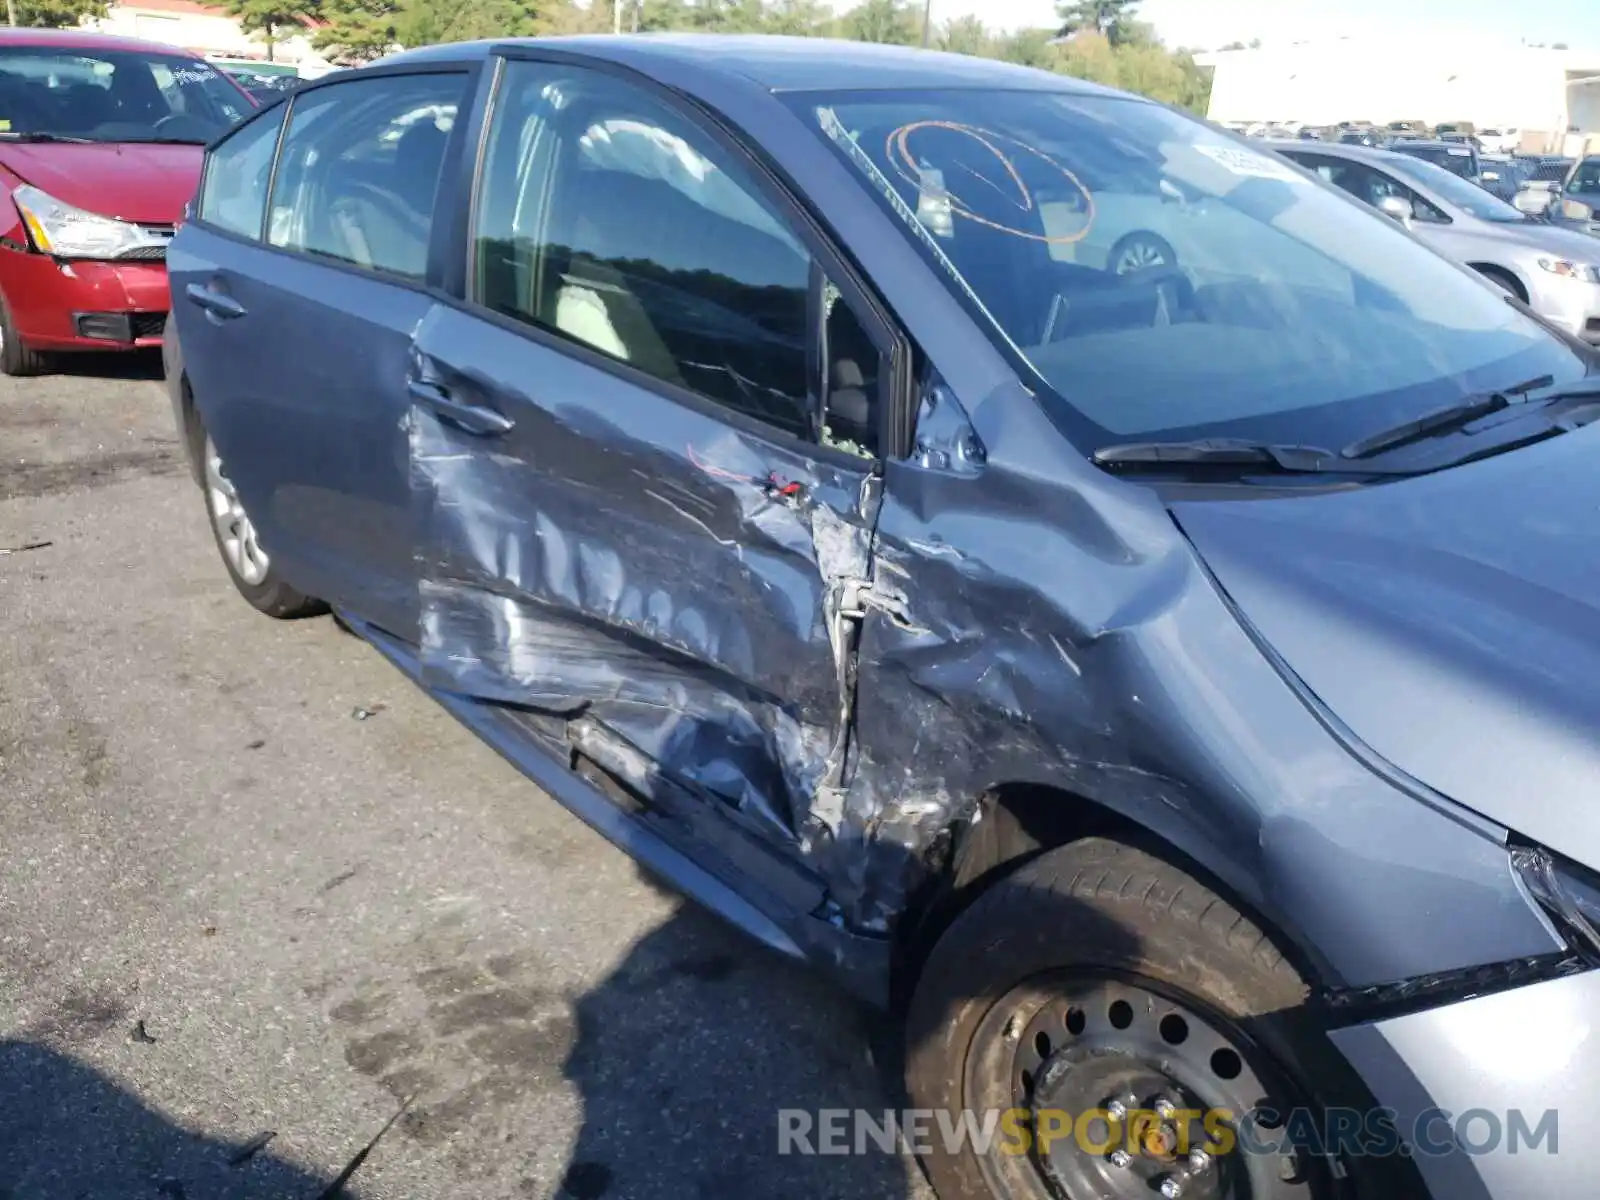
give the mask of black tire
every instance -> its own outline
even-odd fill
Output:
[[[321,615],[329,610],[324,601],[300,592],[282,578],[274,561],[268,556],[264,576],[258,580],[248,579],[237,569],[226,545],[222,521],[216,515],[209,460],[212,450],[210,440],[200,428],[197,414],[193,419],[193,425],[201,451],[202,496],[213,538],[225,568],[241,596],[258,611],[272,618],[288,620]]]
[[[1142,230],[1127,234],[1113,245],[1107,257],[1107,269],[1119,276],[1155,268],[1173,269],[1179,266],[1177,253],[1170,243],[1152,231]],[[1122,270],[1120,265],[1124,257],[1134,250],[1140,250],[1150,259]]]
[[[13,324],[9,306],[0,295],[0,373],[14,377],[36,376],[49,370],[52,361],[46,354],[31,349],[24,345]]]
[[[1312,989],[1259,928],[1189,875],[1154,856],[1110,840],[1091,838],[1041,854],[989,887],[946,930],[930,954],[915,987],[907,1019],[906,1086],[913,1109],[944,1110],[958,1124],[963,1111],[995,1108],[994,1097],[1015,1088],[1016,1038],[1027,1044],[1029,1029],[1008,1013],[1017,996],[1049,994],[1054,987],[1137,985],[1234,1034],[1253,1081],[1272,1081],[1264,1100],[1323,1112],[1337,1104],[1369,1108],[1371,1099],[1307,1010]],[[942,1145],[936,1137],[923,1144],[925,1167],[941,1200],[1032,1200],[1055,1195],[1031,1161]],[[1403,1160],[1346,1161],[1351,1177],[1335,1182],[1315,1159],[1304,1165],[1307,1181],[1300,1191],[1284,1193],[1274,1183],[1266,1193],[1407,1200],[1417,1192],[1416,1176]],[[1069,1024],[1055,1043],[1068,1072],[1078,1069]],[[1153,1008],[1139,1019],[1166,1033],[1166,1025]],[[1034,1012],[1046,1015],[1065,1000],[1041,1000]],[[1146,1182],[1129,1193],[1155,1195],[1156,1184]],[[1069,1200],[1100,1200],[1108,1192],[1095,1190]],[[1224,1162],[1211,1169],[1233,1172],[1244,1167]]]

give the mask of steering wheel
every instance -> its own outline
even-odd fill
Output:
[[[158,137],[192,137],[198,141],[208,142],[216,136],[217,131],[210,122],[186,113],[172,113],[157,120],[151,128]]]

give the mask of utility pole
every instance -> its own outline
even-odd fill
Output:
[[[622,32],[623,22],[622,12],[624,3],[628,0],[613,0],[613,34],[619,34]],[[13,0],[8,0],[9,4]]]
[[[921,43],[923,48],[929,48],[931,35],[931,10],[933,0],[925,0]]]
[[[16,5],[15,0],[6,0],[7,13],[9,25],[14,26],[18,24],[17,20]]]

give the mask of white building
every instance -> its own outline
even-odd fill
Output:
[[[195,0],[134,0],[128,3],[111,3],[105,17],[88,21],[86,25],[104,33],[136,37],[177,46],[213,57],[265,60],[268,46],[259,34],[244,34],[237,20],[222,7],[200,3]],[[309,29],[282,35],[271,50],[276,62],[296,64],[304,74],[319,74],[329,69],[330,64],[310,46]]]
[[[1197,57],[1200,63],[1215,69],[1209,116],[1219,122],[1299,122],[1318,126],[1350,121],[1420,120],[1430,124],[1469,121],[1478,127],[1519,130],[1524,151],[1573,151],[1574,134],[1600,135],[1600,53],[1450,39],[1450,38],[1345,39],[1216,52]]]

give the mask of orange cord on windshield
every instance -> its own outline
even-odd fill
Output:
[[[1094,196],[1071,170],[1048,155],[1017,139],[961,123],[936,120],[923,120],[906,124],[889,133],[886,143],[886,159],[902,179],[920,189],[924,186],[917,160],[910,147],[911,135],[923,129],[943,129],[971,138],[996,158],[1018,191],[1017,205],[1023,212],[1032,212],[1036,207],[1033,195],[1013,161],[996,143],[1007,142],[1042,160],[1061,173],[1083,197],[1085,202],[1083,227],[1071,233],[1058,235],[1042,234],[1009,226],[977,214],[946,185],[944,192],[953,212],[976,223],[1028,240],[1053,245],[1073,244],[1084,239],[1092,227],[1095,217]]]

